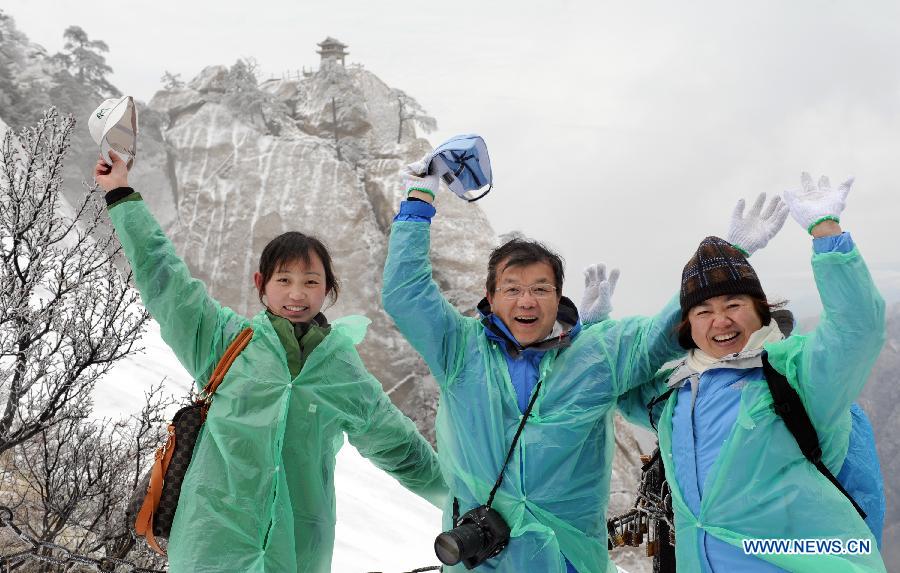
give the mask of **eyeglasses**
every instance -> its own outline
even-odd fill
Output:
[[[521,285],[515,284],[507,285],[494,289],[504,298],[510,300],[516,300],[528,292],[536,299],[545,299],[555,295],[556,286],[545,283],[539,283],[531,285]]]

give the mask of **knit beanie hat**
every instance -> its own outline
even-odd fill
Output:
[[[680,297],[683,320],[691,308],[710,298],[727,294],[745,294],[765,300],[765,295],[755,271],[742,253],[728,242],[718,237],[709,236],[701,242],[696,252],[683,269]]]

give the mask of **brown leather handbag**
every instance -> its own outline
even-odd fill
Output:
[[[180,409],[174,416],[168,428],[168,438],[164,445],[157,449],[153,466],[141,480],[134,492],[126,512],[127,522],[138,536],[144,536],[152,549],[165,557],[166,553],[160,546],[156,538],[168,538],[177,506],[184,477],[191,460],[193,450],[214,394],[231,365],[252,338],[252,328],[247,327],[231,342],[215,369],[207,384],[193,403]]]

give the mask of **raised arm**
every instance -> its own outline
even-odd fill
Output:
[[[875,286],[864,261],[849,234],[842,231],[838,220],[852,184],[852,178],[834,190],[826,177],[821,177],[817,187],[805,172],[802,177],[802,190],[784,193],[792,215],[813,237],[813,271],[823,306],[823,312],[818,327],[808,336],[793,335],[785,343],[773,345],[769,350],[771,364],[789,379],[798,381],[798,391],[813,422],[819,429],[828,430],[844,417],[850,405],[862,389],[879,354],[885,338],[884,301]]]
[[[445,381],[454,361],[458,358],[453,351],[457,346],[464,318],[444,297],[432,277],[432,269],[429,257],[430,243],[430,222],[436,211],[431,202],[440,182],[436,175],[418,177],[411,170],[416,163],[404,170],[404,180],[408,193],[408,199],[402,203],[392,225],[387,258],[384,271],[382,297],[384,307],[406,339],[423,357],[440,385]]]
[[[610,320],[599,324],[610,362],[613,369],[616,394],[620,395],[652,379],[663,364],[682,355],[685,351],[678,343],[676,330],[680,317],[679,298],[675,295],[663,308],[660,312],[652,317],[630,317],[619,320]]]
[[[176,255],[174,247],[144,203],[140,195],[128,186],[126,164],[110,150],[114,165],[108,166],[101,158],[95,168],[95,178],[105,191],[110,217],[131,267],[135,284],[148,311],[160,325],[162,337],[191,375],[201,383],[206,379],[230,341],[246,324],[246,320],[210,297],[203,282],[192,278],[186,264]]]

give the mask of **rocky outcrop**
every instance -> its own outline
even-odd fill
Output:
[[[166,174],[175,192],[170,194],[143,183],[145,177],[135,172],[134,180],[155,213],[174,212],[169,234],[194,274],[208,285],[212,296],[242,313],[253,314],[261,308],[252,279],[262,247],[276,235],[292,229],[322,237],[334,257],[341,281],[341,297],[327,315],[363,314],[372,319],[369,335],[359,351],[394,399],[430,435],[437,390],[423,362],[393,326],[381,307],[380,289],[390,223],[402,196],[397,171],[430,149],[430,143],[411,134],[400,145],[396,144],[399,121],[389,87],[363,68],[330,67],[301,80],[270,81],[261,86],[262,122],[251,120],[229,104],[228,69],[218,66],[207,68],[184,88],[156,93],[149,108],[160,117],[160,130],[167,152]],[[436,203],[439,214],[433,225],[433,257],[436,279],[448,296],[461,310],[471,312],[482,295],[486,256],[497,240],[482,211],[444,192]],[[337,115],[338,147],[335,143],[331,98],[340,98]],[[264,126],[275,123],[294,127],[273,135]]]

